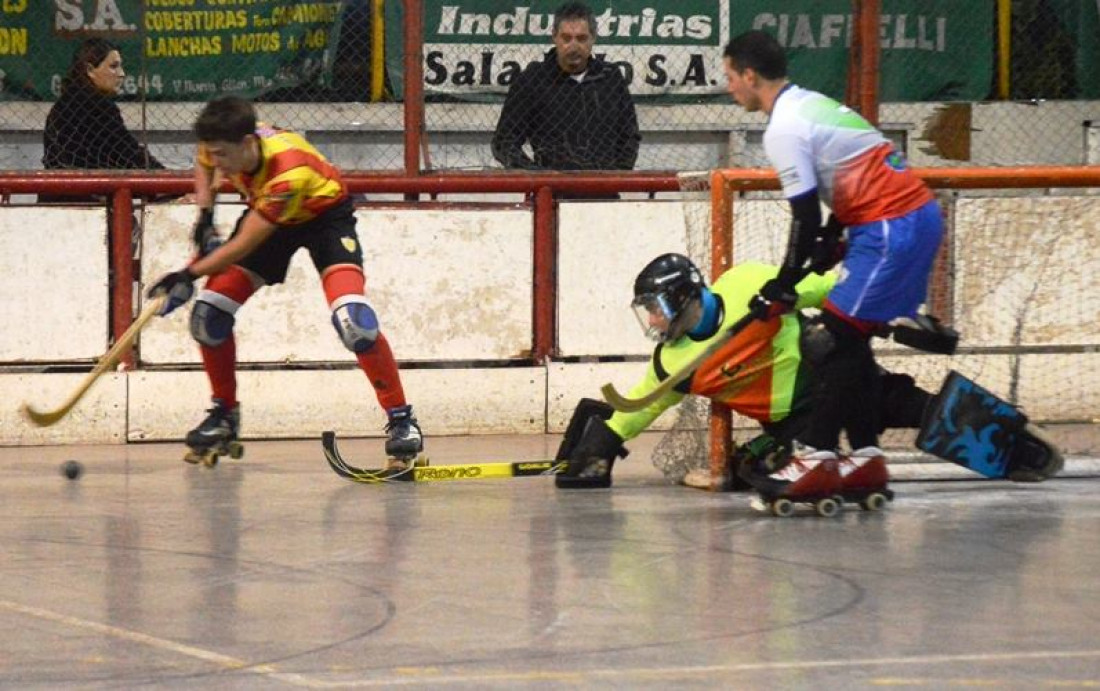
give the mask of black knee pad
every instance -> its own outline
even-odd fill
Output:
[[[836,335],[830,330],[824,319],[824,315],[818,315],[803,323],[800,338],[800,348],[803,359],[811,366],[817,366],[828,359],[837,347]]]
[[[924,419],[924,414],[932,398],[930,393],[917,386],[914,379],[908,375],[882,371],[880,375],[881,387],[881,400],[880,433],[888,429],[919,429]]]

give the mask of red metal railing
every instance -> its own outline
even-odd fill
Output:
[[[534,275],[532,359],[540,363],[555,354],[556,334],[556,221],[555,194],[676,191],[679,187],[676,175],[666,173],[624,173],[612,175],[584,174],[464,174],[440,175],[396,175],[350,174],[344,178],[352,194],[403,194],[414,199],[422,195],[465,193],[525,193],[533,200],[534,233]],[[132,324],[133,286],[134,275],[131,248],[133,197],[163,194],[184,194],[193,190],[193,177],[187,173],[146,173],[126,175],[69,171],[28,172],[0,172],[0,194],[107,195],[112,199],[113,222],[112,227],[112,337],[116,339]],[[132,367],[132,355],[124,361]]]

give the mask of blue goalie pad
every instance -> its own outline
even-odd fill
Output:
[[[1015,407],[957,372],[952,371],[947,377],[939,393],[934,397],[925,413],[923,424],[916,440],[917,447],[924,451],[967,468],[989,478],[1006,478],[1012,469],[1013,452],[1028,423],[1027,417]]]

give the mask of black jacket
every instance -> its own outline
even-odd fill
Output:
[[[47,117],[44,134],[44,167],[48,169],[164,169],[163,165],[150,154],[126,128],[119,107],[112,99],[87,86],[73,86],[66,89],[51,109]]]
[[[640,139],[634,105],[625,82],[618,69],[595,57],[591,58],[583,80],[578,82],[558,67],[555,49],[550,49],[542,62],[530,64],[512,84],[502,109],[492,142],[492,151],[495,158],[507,168],[576,170],[631,170],[636,162]],[[529,141],[534,152],[534,161],[522,151],[523,144]]]

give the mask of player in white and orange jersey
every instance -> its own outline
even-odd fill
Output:
[[[793,216],[787,253],[778,277],[763,284],[753,302],[755,309],[776,313],[790,309],[796,297],[792,288],[817,249],[836,241],[823,222],[821,204],[830,208],[837,223],[848,228],[847,245],[839,280],[826,299],[821,316],[804,330],[803,354],[813,365],[813,413],[806,430],[797,437],[795,457],[809,467],[820,461],[836,462],[840,431],[845,430],[852,449],[846,468],[883,459],[874,425],[879,380],[869,338],[876,329],[895,318],[915,316],[926,297],[930,271],[943,234],[942,214],[929,189],[908,167],[903,155],[862,116],[825,95],[798,87],[788,80],[786,54],[774,37],[762,31],[748,31],[728,42],[723,56],[729,94],[748,111],[762,111],[770,117],[764,136],[765,150],[778,175]]]

